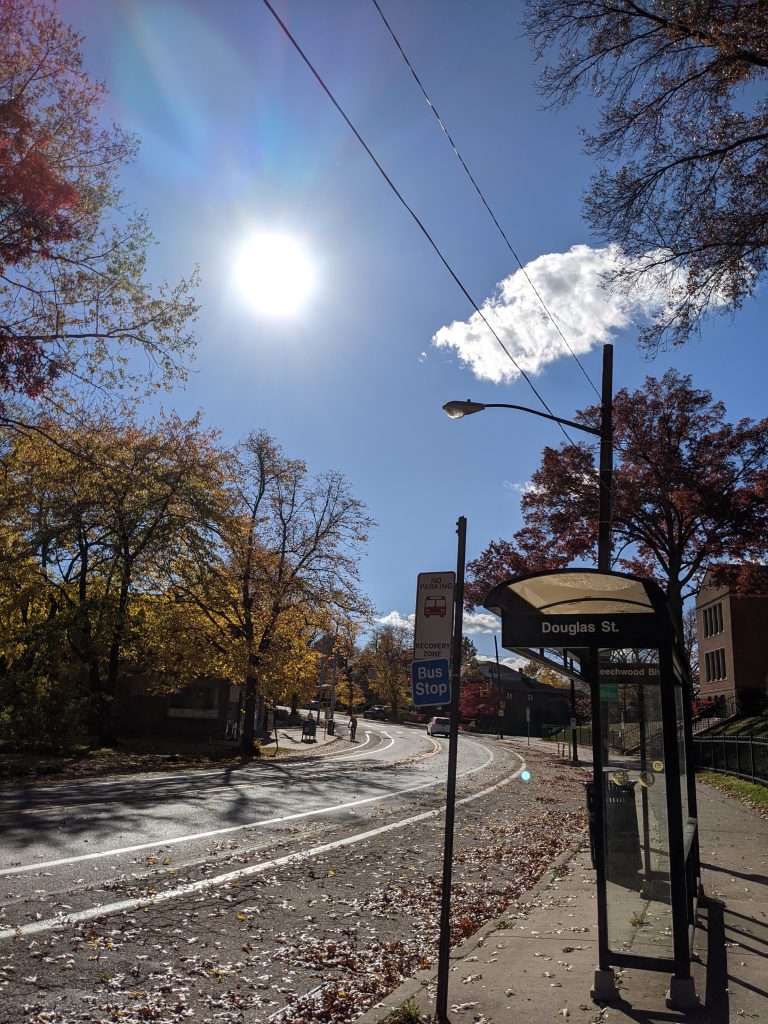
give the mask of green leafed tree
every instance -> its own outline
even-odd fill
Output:
[[[671,299],[641,334],[641,341],[653,349],[663,342],[683,343],[713,311],[737,309],[756,289],[768,270],[768,109],[764,100],[768,72],[768,6],[760,0],[528,0],[526,26],[539,57],[547,62],[541,81],[542,92],[554,107],[568,104],[580,91],[594,94],[602,107],[598,129],[586,135],[586,148],[600,163],[586,200],[586,216],[600,237],[618,245],[630,261],[621,263],[613,282],[630,289],[666,281]]]

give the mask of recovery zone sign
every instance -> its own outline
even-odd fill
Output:
[[[417,587],[414,644],[414,659],[449,659],[451,654],[455,576],[455,572],[436,572],[432,573],[419,573],[417,580]]]
[[[449,663],[447,659],[429,659],[414,661],[411,668],[413,704],[418,707],[448,704],[451,699],[451,692]]]
[[[414,706],[423,706],[447,704],[451,699],[450,672],[449,666],[452,644],[455,576],[453,572],[419,573],[417,581],[416,608],[414,638],[414,661],[412,665],[412,692]]]

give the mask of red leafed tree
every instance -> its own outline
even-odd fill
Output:
[[[13,96],[0,102],[0,270],[32,256],[51,257],[57,243],[71,241],[77,233],[76,217],[80,203],[79,191],[64,177],[64,169],[56,167],[50,153],[50,138],[38,134],[32,121],[24,112],[21,97]]]
[[[98,118],[105,87],[89,80],[82,67],[81,40],[45,0],[0,0],[0,414],[3,395],[34,399],[49,391],[55,382],[86,381],[118,386],[125,378],[126,351],[131,347],[144,350],[155,382],[183,371],[181,357],[191,342],[185,326],[197,310],[189,295],[194,278],[174,286],[151,288],[144,280],[147,248],[152,239],[145,220],[139,216],[125,218],[119,209],[118,170],[135,154],[136,141],[115,126],[104,127]]]
[[[648,378],[638,391],[621,390],[614,398],[615,473],[612,525],[615,568],[656,579],[663,588],[682,637],[683,600],[697,588],[707,567],[721,563],[760,562],[768,555],[768,419],[727,423],[724,405],[713,400],[710,392],[693,388],[690,378],[670,370],[660,379]],[[545,448],[540,468],[532,475],[533,488],[521,498],[524,526],[509,540],[494,541],[468,568],[467,600],[470,606],[480,605],[491,586],[514,574],[545,569],[555,569],[582,562],[594,564],[597,532],[598,482],[593,452],[584,444],[567,444],[558,449]],[[591,407],[578,414],[585,423],[599,424],[599,408]]]
[[[462,685],[460,696],[460,716],[471,718],[478,716],[497,716],[501,692],[495,687],[483,680],[473,680]]]

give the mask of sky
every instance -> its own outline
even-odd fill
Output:
[[[362,585],[383,621],[401,621],[414,613],[417,573],[456,569],[456,518],[467,517],[467,557],[477,557],[491,540],[509,536],[522,525],[519,502],[545,447],[564,440],[557,425],[524,413],[496,409],[456,422],[445,417],[441,405],[452,399],[513,403],[542,410],[540,401],[474,313],[471,303],[261,0],[60,0],[58,11],[83,37],[84,70],[108,87],[104,115],[140,138],[139,155],[120,177],[126,205],[147,212],[156,240],[148,270],[153,280],[175,280],[201,267],[196,358],[187,384],[162,401],[187,418],[197,412],[232,445],[253,430],[266,430],[315,473],[339,469],[378,523],[361,564]],[[649,297],[628,304],[603,292],[599,277],[616,256],[591,236],[581,214],[581,198],[596,167],[583,150],[583,132],[596,124],[597,106],[586,96],[562,111],[547,110],[534,85],[541,70],[522,31],[520,0],[378,0],[382,11],[518,257],[584,368],[570,354],[473,188],[372,0],[273,0],[275,9],[400,194],[424,226],[465,290],[482,310],[553,412],[566,419],[598,399],[603,343],[614,344],[614,388],[634,389],[673,366],[725,403],[731,419],[765,416],[765,293],[760,293],[738,313],[711,319],[699,340],[650,358],[635,343]],[[263,232],[291,237],[303,251],[314,282],[302,307],[278,314],[258,308],[242,282],[244,245]],[[494,616],[465,614],[465,629],[483,655],[493,655]],[[296,266],[288,306],[303,289]]]

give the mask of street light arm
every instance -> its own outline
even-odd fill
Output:
[[[479,412],[489,408],[502,408],[523,411],[598,437],[602,436],[600,429],[592,427],[530,408],[514,404],[502,403],[478,403],[467,400],[466,402],[452,401],[445,404],[442,408],[450,418],[459,418]]]

